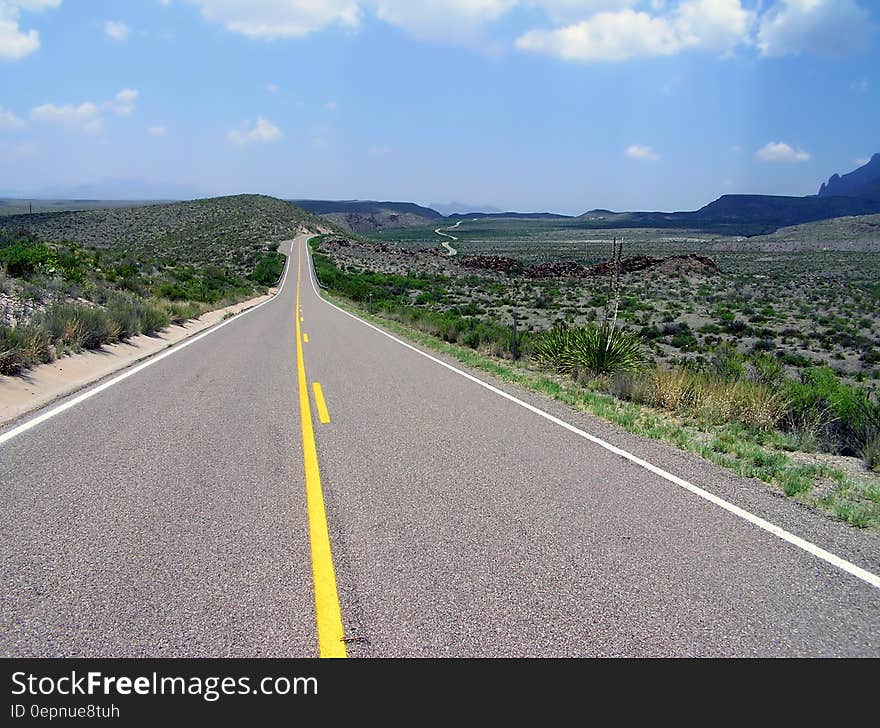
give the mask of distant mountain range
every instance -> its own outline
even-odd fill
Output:
[[[756,235],[774,232],[777,228],[839,217],[880,213],[880,154],[874,154],[866,164],[846,174],[835,174],[820,187],[816,195],[801,197],[742,194],[727,194],[695,211],[669,212],[616,212],[597,208],[576,217],[546,212],[504,212],[491,207],[468,209],[468,205],[455,202],[437,205],[441,210],[408,202],[357,200],[289,200],[295,205],[352,232],[369,233],[380,229],[442,224],[445,220],[453,221],[477,218],[505,218],[566,220],[576,227],[593,228],[655,227],[696,229],[740,235]],[[136,180],[119,180],[72,187],[47,189],[38,194],[7,195],[27,199],[45,198],[89,200],[121,200],[180,199],[195,197],[194,191]]]
[[[494,214],[504,212],[499,208],[488,205],[479,205],[457,202],[451,202],[447,203],[430,203],[429,208],[433,209],[445,216],[449,217],[458,214],[479,213]]]
[[[835,174],[821,186],[818,195],[801,197],[737,194],[725,195],[694,212],[660,213],[656,212],[610,213],[610,219],[616,226],[663,227],[685,227],[744,235],[767,234],[783,227],[838,217],[880,213],[880,154],[875,154],[867,164],[843,176]],[[580,216],[582,220],[594,222],[595,212]]]
[[[491,209],[464,210],[468,207],[457,202],[439,206],[442,210],[401,202],[294,200],[294,204],[352,231],[365,233],[385,228],[432,224],[444,219],[452,221],[479,218],[503,218],[571,220],[574,225],[589,228],[651,227],[700,229],[739,235],[755,235],[769,233],[783,227],[838,217],[880,213],[880,154],[875,154],[864,166],[844,175],[835,174],[821,186],[817,195],[801,197],[742,194],[727,194],[695,211],[669,212],[616,212],[597,208],[576,217],[545,212],[504,212]]]
[[[176,184],[136,179],[108,179],[100,181],[76,185],[57,185],[37,190],[2,190],[0,196],[8,198],[26,199],[85,200],[153,200],[157,201],[174,200],[185,200],[208,197],[206,192]]]

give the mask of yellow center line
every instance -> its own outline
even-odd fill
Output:
[[[320,475],[303,353],[300,308],[302,258],[301,243],[298,247],[298,260],[296,302],[296,327],[298,383],[307,502],[319,652],[320,657],[347,657],[343,627]]]
[[[313,387],[315,398],[316,407],[318,412],[319,421],[323,424],[327,424],[331,422],[330,417],[326,404],[321,384],[317,382],[313,382]]]

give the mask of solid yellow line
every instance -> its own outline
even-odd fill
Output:
[[[320,657],[343,658],[347,656],[339,601],[318,462],[304,360],[300,319],[301,261],[301,244],[298,248],[298,261],[296,303],[297,369],[307,502],[319,652]]]
[[[303,333],[303,339],[304,343],[308,343],[309,341],[309,337],[307,333]]]
[[[313,387],[319,420],[322,424],[326,424],[330,423],[330,416],[326,404],[321,385],[317,382],[313,382]]]

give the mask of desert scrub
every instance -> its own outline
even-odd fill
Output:
[[[44,330],[55,347],[57,353],[64,351],[79,351],[83,349],[95,349],[106,343],[116,341],[120,334],[119,326],[103,309],[79,304],[67,304],[59,303],[51,305],[37,320],[36,324]]]
[[[53,360],[54,354],[48,333],[41,326],[27,325],[12,327],[0,324],[0,375],[14,375],[19,373],[23,370],[38,364],[47,363]]]
[[[681,369],[668,370],[657,369],[637,375],[621,374],[613,380],[610,392],[618,397],[700,419],[708,424],[721,424],[732,421],[760,430],[768,430],[777,426],[786,413],[787,402],[785,394],[761,383],[741,380],[731,380],[708,374]]]
[[[545,395],[578,410],[598,416],[634,434],[667,442],[682,450],[692,452],[742,477],[757,478],[804,503],[823,510],[856,527],[873,528],[880,526],[880,488],[876,485],[860,481],[828,466],[798,463],[781,447],[790,445],[789,438],[775,430],[757,430],[732,421],[713,426],[698,419],[622,399],[605,392],[587,388],[567,375],[559,375],[507,360],[489,357],[484,353],[451,343],[378,315],[373,315],[337,297],[336,303],[411,340],[450,356],[466,365],[508,382]],[[816,484],[831,481],[833,488],[816,490]],[[621,383],[636,381],[628,377],[610,378]]]
[[[360,270],[341,270],[328,256],[313,252],[314,267],[320,284],[341,296],[388,320],[399,321],[412,328],[451,343],[458,343],[472,349],[488,351],[498,356],[512,356],[512,329],[478,315],[478,307],[472,306],[452,307],[446,310],[437,310],[428,306],[442,302],[447,279],[441,276],[419,275],[405,276]],[[531,350],[532,336],[526,332],[519,332],[517,336],[518,353],[526,356]],[[420,299],[429,305],[417,305]]]

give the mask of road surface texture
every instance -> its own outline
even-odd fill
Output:
[[[196,342],[5,441],[0,430],[0,535],[4,547],[0,647],[2,656],[309,656],[321,653],[362,656],[565,656],[880,655],[880,588],[869,582],[880,570],[880,539],[824,517],[689,454],[623,433],[605,422],[495,381],[495,386],[680,478],[845,560],[844,569],[620,455],[435,362],[337,309],[318,297],[302,235],[293,244],[286,282],[275,299]],[[313,383],[319,382],[328,413],[317,404]]]

